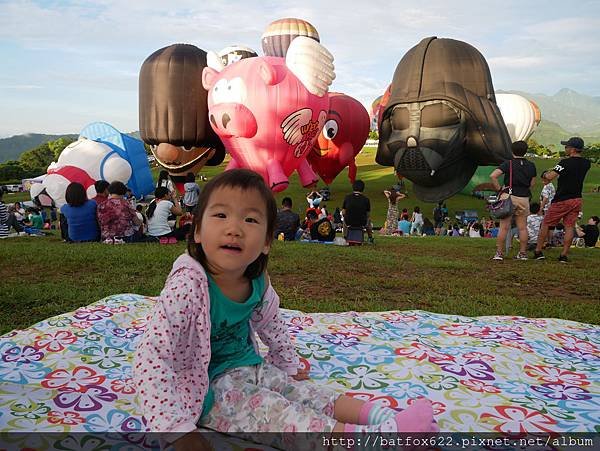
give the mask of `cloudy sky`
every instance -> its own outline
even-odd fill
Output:
[[[302,2],[243,0],[172,0],[122,0],[52,0],[48,1],[0,0],[0,137],[30,132],[45,133],[77,133],[89,122],[105,120],[124,132],[138,130],[138,77],[141,64],[155,50],[174,43],[191,43],[205,50],[219,50],[234,43],[249,46],[262,53],[259,37],[270,22],[283,17],[305,18],[318,29],[322,42],[334,55],[337,76],[332,88],[357,98],[367,106],[386,88],[401,57],[424,37],[433,35],[463,40],[475,46],[488,60],[496,89],[520,90],[551,95],[565,87],[590,95],[600,95],[600,3],[596,0],[561,1],[547,0],[456,1],[306,0]]]

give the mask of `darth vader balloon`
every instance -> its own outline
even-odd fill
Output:
[[[379,125],[379,142],[376,159],[378,164],[394,167],[397,173],[412,181],[416,196],[424,201],[433,202],[445,199],[459,192],[470,180],[478,165],[498,164],[512,156],[510,149],[511,141],[496,102],[490,72],[486,61],[479,51],[467,43],[455,40],[428,37],[408,51],[397,66],[391,86],[391,92]]]

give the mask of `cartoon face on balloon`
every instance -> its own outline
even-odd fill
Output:
[[[161,143],[157,146],[151,147],[153,154],[160,163],[171,175],[176,176],[185,175],[189,172],[196,173],[215,155],[215,149],[211,147],[192,147],[188,149],[183,146],[177,146],[167,143]]]
[[[326,122],[319,136],[315,145],[307,158],[313,170],[329,185],[344,168],[349,166],[349,180],[354,183],[356,175],[356,166],[354,160],[355,156],[359,153],[367,139],[369,131],[369,117],[368,113],[362,104],[352,97],[339,93],[329,93],[330,106]]]
[[[460,191],[468,182],[478,166],[496,164],[511,157],[510,138],[495,100],[494,91],[488,66],[484,58],[475,48],[464,42],[433,37],[424,39],[416,46],[409,50],[397,66],[391,86],[389,99],[386,103],[379,126],[379,141],[376,160],[381,165],[394,167],[397,173],[412,181],[415,193],[421,200],[432,202],[444,200]]]
[[[203,72],[204,87],[209,90],[208,103],[210,124],[233,158],[226,169],[243,167],[260,173],[273,191],[282,191],[289,185],[288,176],[297,169],[303,186],[311,185],[318,179],[307,163],[306,158],[325,122],[329,105],[327,90],[334,76],[332,63],[333,57],[316,41],[300,37],[295,39],[289,47],[286,59],[277,57],[259,57],[243,59],[227,67],[207,67]]]
[[[150,145],[157,162],[166,169],[181,190],[187,172],[197,173],[205,164],[218,165],[223,161],[225,154],[224,147],[212,130],[208,122],[207,92],[202,85],[202,71],[207,65],[206,52],[192,45],[184,44],[175,44],[156,51],[145,60],[140,71],[139,92],[140,133],[144,142]]]

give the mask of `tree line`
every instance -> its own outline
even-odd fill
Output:
[[[13,184],[20,183],[22,179],[35,177],[46,173],[48,165],[52,162],[57,160],[61,152],[70,144],[76,140],[65,136],[58,139],[42,144],[21,154],[18,160],[10,160],[0,164],[0,183],[5,184]]]

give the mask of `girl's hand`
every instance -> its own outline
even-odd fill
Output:
[[[299,368],[297,374],[291,377],[297,381],[308,380],[309,378],[309,371],[310,370],[306,369]]]

